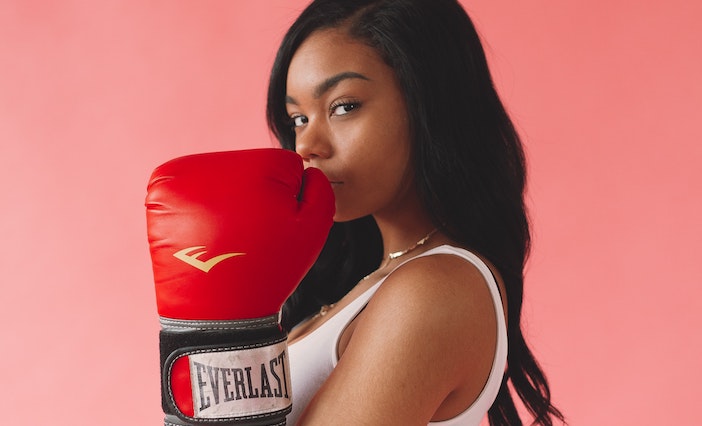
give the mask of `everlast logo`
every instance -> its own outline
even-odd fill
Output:
[[[252,398],[284,398],[289,399],[289,394],[286,374],[286,353],[282,352],[278,357],[272,359],[267,363],[261,363],[258,377],[254,379],[252,375],[252,370],[259,367],[248,366],[241,368],[224,368],[193,362],[197,377],[198,393],[200,397],[200,410],[204,410],[220,403]]]
[[[196,418],[209,418],[222,419],[281,410],[291,406],[291,393],[286,346],[285,341],[274,345],[253,349],[191,354],[190,361],[191,385]]]

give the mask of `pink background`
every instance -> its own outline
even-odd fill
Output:
[[[0,355],[0,406],[4,424],[155,425],[161,421],[157,345],[158,326],[146,240],[143,202],[147,178],[154,166],[175,156],[197,152],[273,145],[264,124],[264,103],[268,72],[281,34],[307,1],[68,0],[59,2],[10,0],[0,3],[0,266],[2,277]],[[497,84],[526,142],[531,168],[529,199],[534,223],[534,253],[528,268],[525,318],[528,336],[551,380],[555,400],[574,425],[639,425],[688,424],[699,415],[701,293],[702,275],[698,258],[702,237],[701,212],[702,108],[701,3],[687,0],[660,2],[578,2],[479,0],[465,2],[486,40]]]

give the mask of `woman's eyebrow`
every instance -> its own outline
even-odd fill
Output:
[[[335,75],[326,79],[321,83],[315,87],[313,94],[314,98],[318,99],[342,81],[349,79],[359,79],[367,81],[371,79],[362,74],[355,72],[347,71]],[[289,96],[285,96],[286,103],[297,105],[297,101],[293,98]]]
[[[317,99],[333,88],[342,81],[349,79],[361,79],[366,81],[370,81],[369,78],[359,73],[353,72],[342,72],[331,77],[327,79],[321,83],[317,86],[314,92],[314,97]]]

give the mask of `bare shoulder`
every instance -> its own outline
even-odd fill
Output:
[[[496,315],[490,291],[481,272],[471,263],[460,257],[449,254],[437,254],[413,259],[394,271],[379,288],[362,313],[354,320],[352,333],[336,368],[322,393],[339,396],[338,392],[355,394],[354,389],[367,395],[370,389],[392,389],[394,392],[381,392],[343,409],[350,418],[375,424],[385,424],[380,420],[391,411],[400,424],[425,424],[429,421],[450,418],[465,410],[481,391],[491,368],[496,340]],[[411,395],[424,395],[419,400]]]
[[[494,315],[494,304],[486,279],[476,265],[459,256],[451,254],[434,254],[413,259],[395,270],[386,280],[369,303],[368,308],[372,310],[377,307],[383,310],[391,309],[395,315],[404,320],[416,320],[433,326],[439,323],[445,328],[459,327],[463,330],[477,319],[483,319]]]

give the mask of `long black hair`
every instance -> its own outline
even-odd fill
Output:
[[[285,102],[287,71],[293,55],[305,39],[315,31],[328,28],[345,29],[351,38],[359,40],[374,48],[395,72],[405,97],[412,138],[412,152],[418,192],[435,225],[451,239],[489,259],[499,271],[505,283],[508,312],[508,365],[499,394],[489,412],[490,425],[522,425],[508,386],[508,381],[538,424],[551,426],[553,417],[563,420],[562,413],[552,405],[548,382],[524,339],[521,327],[521,311],[523,295],[523,272],[530,246],[530,231],[524,200],[526,177],[525,157],[520,139],[494,87],[480,39],[467,13],[456,0],[316,0],[305,9],[284,37],[273,66],[268,93],[267,116],[269,127],[284,148],[295,150],[295,134],[289,123]],[[289,328],[314,312],[323,304],[336,301],[353,287],[359,279],[378,267],[382,254],[382,241],[372,217],[365,217],[351,222],[335,223],[320,257],[283,309],[283,326]]]

